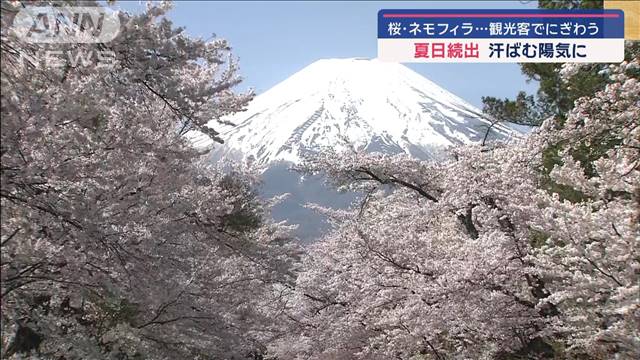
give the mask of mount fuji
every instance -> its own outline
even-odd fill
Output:
[[[319,152],[328,147],[338,150],[354,149],[392,154],[405,153],[420,159],[438,159],[445,147],[482,141],[489,128],[488,139],[505,139],[519,133],[499,124],[492,126],[478,109],[401,64],[356,58],[352,59],[329,59],[316,61],[257,97],[249,104],[247,109],[223,120],[236,125],[223,130],[218,123],[212,123],[226,144],[215,146],[211,154],[212,162],[224,159],[238,161],[250,160],[264,169],[261,193],[265,198],[289,192],[290,197],[272,209],[272,218],[299,225],[296,235],[304,242],[309,242],[321,236],[328,228],[325,218],[303,206],[309,202],[334,208],[346,208],[358,200],[358,194],[340,193],[326,185],[322,176],[306,176],[290,171],[291,165],[299,163],[304,156]],[[212,144],[206,137],[197,135],[192,138],[196,146],[207,146]]]
[[[327,59],[316,61],[255,98],[244,111],[224,120],[236,125],[223,131],[221,135],[226,144],[217,148],[213,155],[216,158],[246,159],[251,157],[257,164],[266,165],[275,161],[298,163],[304,155],[329,147],[339,150],[347,147],[395,154],[404,152],[418,158],[430,158],[442,147],[482,141],[490,124],[478,109],[403,65],[375,60],[353,58],[349,59]],[[491,129],[490,138],[506,138],[512,133],[508,127],[497,125]],[[198,138],[199,145],[210,145],[204,138]]]

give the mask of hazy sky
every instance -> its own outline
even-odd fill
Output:
[[[538,1],[312,1],[307,2],[287,1],[177,1],[170,17],[178,26],[184,26],[189,34],[207,38],[214,34],[229,40],[236,56],[240,59],[241,73],[245,80],[242,87],[253,87],[259,94],[318,59],[327,58],[363,57],[374,58],[377,53],[377,13],[379,9],[404,8],[508,8],[512,9],[535,8]],[[481,96],[513,97],[519,90],[534,92],[537,88],[534,83],[527,83],[517,64],[408,64],[411,68],[476,106],[481,107]],[[129,10],[141,9],[145,2],[118,2],[122,8]]]

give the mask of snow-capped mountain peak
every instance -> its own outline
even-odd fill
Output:
[[[219,156],[252,157],[260,164],[281,160],[298,162],[302,154],[319,150],[323,147],[341,148],[348,145],[372,151],[382,151],[392,153],[404,152],[422,158],[430,156],[434,148],[477,141],[481,140],[490,122],[481,117],[481,111],[403,65],[375,60],[354,58],[318,60],[257,97],[250,103],[247,110],[227,119],[237,125],[221,135],[226,145],[217,150]],[[505,136],[510,131],[503,127],[496,127],[496,136]]]

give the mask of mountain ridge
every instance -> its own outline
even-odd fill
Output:
[[[322,236],[330,227],[324,216],[304,206],[311,203],[336,209],[344,209],[358,202],[361,194],[340,192],[328,185],[322,175],[304,176],[289,169],[304,157],[329,147],[339,150],[349,147],[372,152],[405,153],[420,159],[438,159],[443,157],[441,149],[449,146],[482,141],[490,123],[477,108],[403,65],[365,59],[325,59],[314,62],[255,98],[245,111],[223,119],[236,125],[219,132],[225,144],[216,144],[210,155],[210,161],[226,160],[250,162],[262,170],[261,197],[268,198],[288,192],[289,196],[270,210],[273,219],[299,225],[294,235],[304,243],[309,243]],[[499,123],[490,138],[506,138],[520,130],[513,131]],[[199,146],[208,146],[212,142],[203,136],[198,138]]]
[[[213,158],[252,159],[261,166],[276,161],[286,161],[298,163],[303,156],[326,147],[343,148],[350,146],[360,149],[390,153],[406,153],[419,158],[435,157],[438,148],[481,141],[490,123],[477,108],[403,65],[359,58],[343,59],[321,59],[309,65],[255,98],[245,111],[224,119],[237,125],[222,132],[220,136],[225,142],[225,146],[218,146],[213,153]],[[506,126],[498,125],[493,128],[493,138],[507,138],[511,132]]]

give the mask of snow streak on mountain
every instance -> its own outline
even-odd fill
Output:
[[[298,162],[304,153],[318,151],[323,147],[344,148],[351,146],[360,149],[390,153],[404,152],[420,158],[429,157],[437,147],[481,141],[489,125],[478,109],[401,64],[362,59],[327,59],[317,61],[308,66],[254,99],[246,111],[235,115],[227,120],[237,125],[221,135],[227,145],[219,147],[217,156],[252,158],[259,164],[265,164],[277,160]],[[506,127],[496,127],[493,137],[504,137],[510,132]]]

